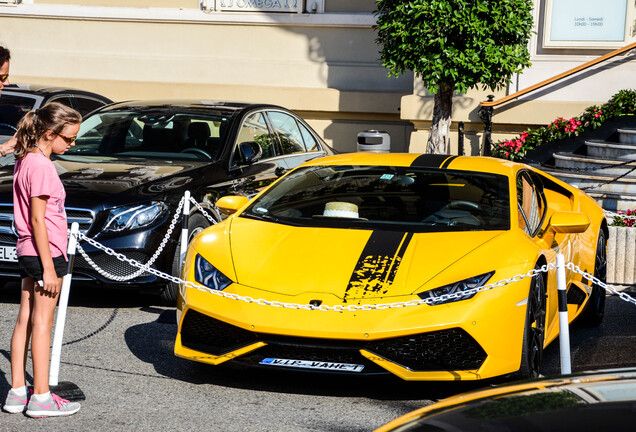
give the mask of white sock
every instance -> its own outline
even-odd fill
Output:
[[[37,401],[43,402],[47,401],[50,397],[50,391],[44,394],[33,394],[32,397],[35,397]]]
[[[26,385],[21,387],[15,388],[11,388],[11,391],[17,396],[26,396],[27,392],[27,387]]]

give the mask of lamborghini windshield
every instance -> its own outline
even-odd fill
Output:
[[[437,231],[504,230],[510,229],[510,218],[508,177],[500,175],[480,172],[379,166],[312,166],[299,169],[291,173],[259,197],[240,216],[299,226],[397,230],[418,232]]]

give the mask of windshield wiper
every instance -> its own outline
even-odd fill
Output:
[[[281,221],[277,218],[266,214],[264,214],[245,213],[241,214],[241,217],[244,217],[257,220],[266,221],[276,222],[280,222]]]

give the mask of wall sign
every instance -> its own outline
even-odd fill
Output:
[[[216,0],[216,11],[248,11],[271,12],[294,13],[303,13],[304,0]]]
[[[554,48],[564,47],[569,48],[605,48],[622,47],[631,36],[629,31],[633,9],[632,3],[628,6],[628,0],[546,0],[544,36],[544,46]]]

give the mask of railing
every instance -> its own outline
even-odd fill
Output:
[[[555,83],[569,76],[577,73],[601,63],[609,59],[627,52],[636,48],[636,41],[624,47],[617,49],[597,58],[555,76],[523,89],[495,101],[493,95],[488,95],[488,100],[480,103],[480,107],[478,113],[485,126],[485,136],[484,155],[491,155],[492,143],[491,133],[492,131],[492,119],[494,108],[531,92]]]

